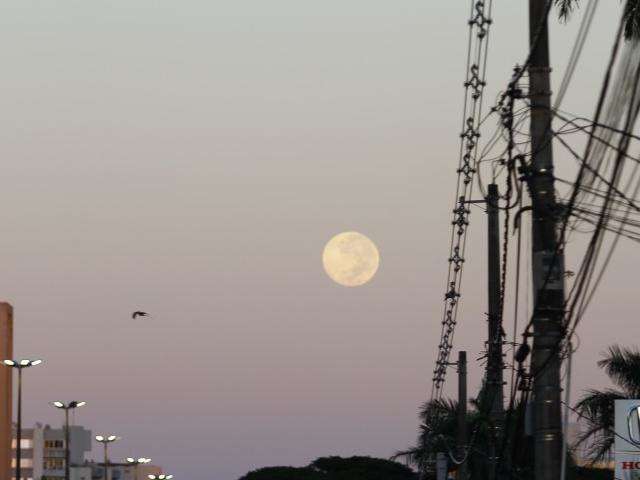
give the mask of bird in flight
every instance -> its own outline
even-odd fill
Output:
[[[146,312],[142,311],[136,311],[132,313],[132,318],[135,319],[138,317],[145,317],[150,315]]]

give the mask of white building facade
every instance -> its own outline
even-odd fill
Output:
[[[21,448],[21,480],[63,480],[65,469],[65,437],[63,428],[55,429],[47,425],[37,424],[32,428],[22,429]],[[81,426],[70,426],[70,466],[83,465],[86,461],[85,455],[91,451],[92,439],[91,431]],[[14,425],[14,438],[12,444],[12,479],[15,480],[16,454],[16,433]]]

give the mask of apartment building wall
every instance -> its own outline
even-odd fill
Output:
[[[10,480],[12,476],[10,467],[12,455],[12,374],[13,369],[9,368],[0,368],[0,480]],[[0,360],[9,359],[13,359],[13,309],[11,305],[5,302],[0,302]]]
[[[34,428],[23,429],[22,433],[21,466],[21,475],[23,480],[63,480],[65,472],[65,437],[63,428],[52,428],[48,425],[37,424]],[[70,426],[70,465],[82,465],[86,463],[85,455],[91,451],[92,441],[91,431],[81,426]],[[15,468],[15,451],[16,443],[14,430],[12,468]]]

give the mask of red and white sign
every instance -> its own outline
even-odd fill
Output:
[[[640,400],[616,400],[615,405],[615,478],[621,480],[640,480]]]

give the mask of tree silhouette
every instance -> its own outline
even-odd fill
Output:
[[[305,467],[295,467],[279,466],[262,468],[249,472],[238,480],[418,480],[417,474],[406,466],[390,460],[363,456],[355,456],[347,458],[336,456],[322,457],[315,460],[309,465]]]

